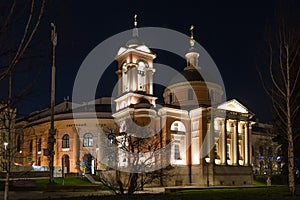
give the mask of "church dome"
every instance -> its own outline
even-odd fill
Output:
[[[135,48],[139,46],[144,45],[143,42],[138,38],[140,37],[134,37],[130,39],[126,44],[127,47],[135,47]]]
[[[198,70],[194,69],[189,69],[191,70],[185,70],[181,72],[181,73],[177,75],[170,81],[169,85],[172,85],[178,83],[184,82],[199,81],[204,81],[203,77],[201,75]]]
[[[214,82],[214,74],[211,74],[206,71],[201,70],[201,68],[198,64],[199,54],[194,46],[195,42],[193,38],[193,27],[192,25],[191,30],[190,47],[185,55],[187,64],[183,71],[174,76],[169,83],[169,85],[164,91],[163,95],[165,104],[182,107],[189,109],[193,109],[196,105],[197,108],[199,105],[206,106],[210,106],[215,103],[220,101],[222,96],[222,90],[221,86]]]
[[[126,44],[125,47],[121,47],[118,52],[117,55],[118,56],[125,52],[125,51],[134,49],[135,50],[147,53],[152,53],[152,52],[142,41],[139,36],[137,25],[137,23],[135,20],[134,25],[135,27],[133,28],[132,37]],[[135,15],[135,19],[136,21],[136,17]]]

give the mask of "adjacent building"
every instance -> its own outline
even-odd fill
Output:
[[[85,172],[89,173],[93,170],[101,169],[100,158],[101,151],[99,151],[100,137],[99,129],[100,130],[107,127],[114,127],[114,121],[111,115],[111,98],[106,98],[104,97],[90,102],[86,102],[79,104],[70,102],[67,97],[65,101],[55,106],[55,115],[54,115],[56,134],[55,136],[56,140],[54,148],[55,153],[54,158],[54,166],[59,167],[64,165],[66,174],[67,173],[71,172],[80,174]],[[44,155],[44,150],[47,149],[49,129],[50,129],[50,108],[32,113],[27,117],[18,120],[18,134],[22,136],[22,141],[21,150],[19,157],[16,161],[21,165],[26,166],[32,166],[36,170],[48,170],[48,157]],[[81,118],[75,122],[73,119],[73,112],[80,114]],[[98,121],[96,122],[93,120],[94,112],[91,112],[91,108],[95,108]]]

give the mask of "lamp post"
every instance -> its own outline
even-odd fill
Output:
[[[49,161],[50,177],[50,181],[49,179],[50,184],[54,183],[54,153],[55,155],[54,148],[55,138],[56,130],[54,127],[54,116],[55,96],[55,50],[57,43],[57,38],[56,27],[53,22],[52,24],[51,22],[51,32],[52,52],[52,65],[51,84],[51,122],[49,131],[48,142]]]

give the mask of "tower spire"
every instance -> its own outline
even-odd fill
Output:
[[[191,25],[190,28],[190,39],[189,44],[190,42],[190,47],[187,54],[185,55],[187,59],[187,67],[184,68],[184,70],[192,70],[197,68],[201,68],[198,66],[198,62],[199,54],[194,46],[195,46],[194,33],[194,25]]]

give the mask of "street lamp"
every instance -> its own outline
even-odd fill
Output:
[[[5,151],[7,148],[8,142],[4,142]]]

